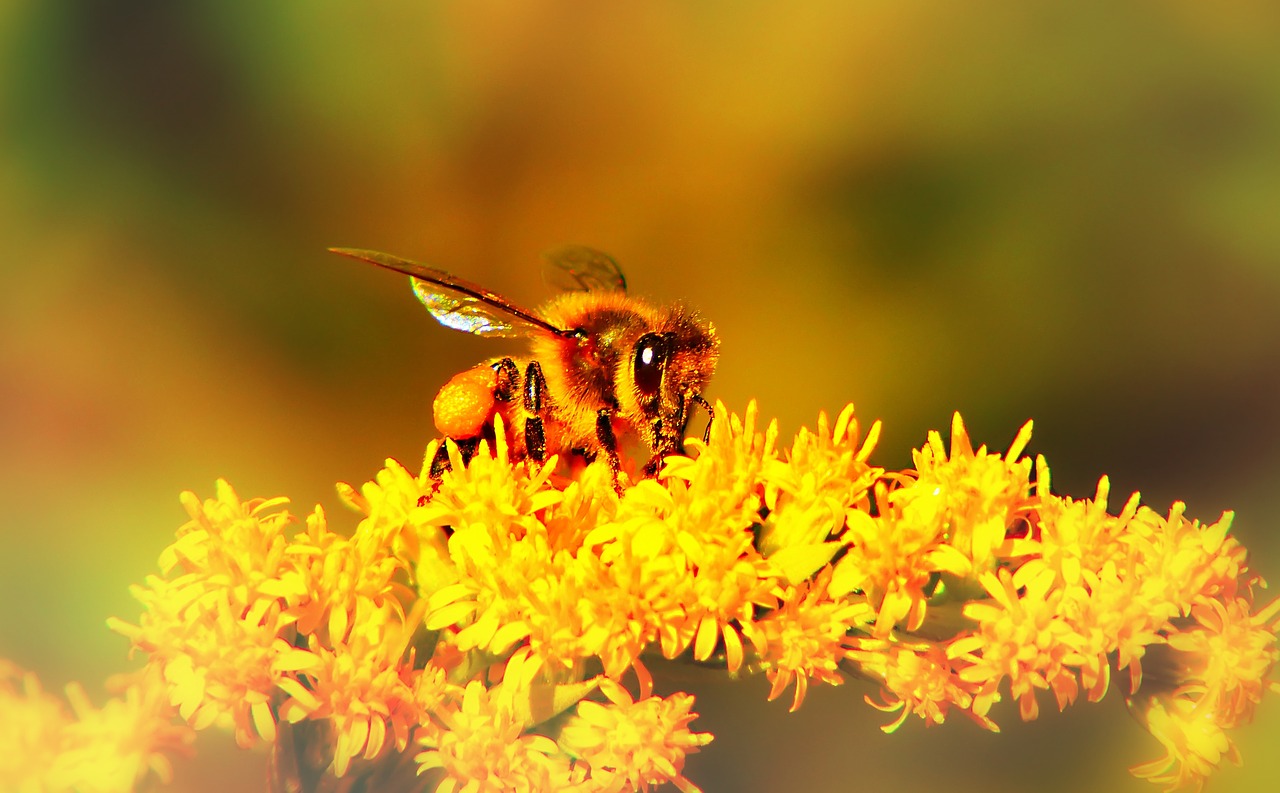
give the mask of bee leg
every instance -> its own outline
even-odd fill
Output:
[[[622,490],[618,480],[620,469],[617,440],[612,427],[612,410],[608,408],[602,408],[597,412],[596,423],[596,434],[599,445],[607,456],[616,491],[621,495]]]
[[[493,396],[496,401],[510,401],[514,394],[515,385],[519,372],[512,359],[505,358],[494,365],[497,375]],[[430,494],[422,496],[419,500],[419,506],[425,505],[435,493],[445,472],[452,470],[452,462],[449,456],[447,443],[441,443],[434,454],[429,469],[429,476],[432,481],[432,489]],[[466,438],[448,438],[457,446],[463,463],[468,464],[478,450],[481,441],[488,440],[491,446],[496,442],[493,423],[487,423],[478,435]]]
[[[708,421],[703,436],[703,443],[709,443],[712,425],[715,419],[714,410],[711,404],[700,395],[694,394],[692,397],[692,401],[702,407],[706,412],[708,416]]]
[[[446,443],[441,443],[434,455],[429,470],[430,478],[438,482],[445,472],[452,469],[452,464],[448,454]],[[474,456],[482,439],[482,435],[471,438],[452,439],[458,449],[464,464],[469,463]]]
[[[679,398],[677,413],[672,420],[667,421],[660,417],[653,422],[652,428],[653,444],[651,457],[642,471],[646,477],[655,476],[664,458],[671,455],[681,455],[685,453],[682,437],[688,422],[689,406],[683,394]]]
[[[526,454],[532,459],[541,463],[546,457],[545,429],[542,416],[545,405],[546,382],[539,363],[531,360],[526,370],[523,393],[523,405],[526,415],[524,428]]]
[[[662,464],[665,458],[674,455],[684,455],[685,451],[682,443],[677,441],[668,443],[661,446],[654,450],[652,455],[642,470],[645,477],[651,477],[655,476]]]
[[[513,359],[509,357],[504,357],[492,366],[497,373],[496,382],[494,389],[494,400],[504,402],[509,402],[514,398],[519,378],[519,371]]]
[[[652,433],[655,440],[651,457],[642,469],[643,474],[646,478],[654,476],[661,464],[663,457],[670,453],[670,441],[664,437],[664,424],[661,417],[653,422]]]
[[[451,470],[451,462],[448,457],[446,445],[442,442],[437,449],[432,459],[429,472],[430,477],[437,486],[445,471]]]

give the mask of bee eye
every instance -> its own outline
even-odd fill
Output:
[[[654,396],[659,391],[668,353],[668,347],[665,339],[660,334],[650,333],[641,337],[635,346],[633,362],[635,384],[644,396]]]

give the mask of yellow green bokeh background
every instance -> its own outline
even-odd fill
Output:
[[[740,412],[753,397],[787,435],[849,401],[886,424],[878,461],[894,468],[959,409],[975,438],[1003,449],[1026,418],[1037,420],[1032,449],[1049,457],[1058,491],[1087,497],[1104,471],[1121,499],[1135,488],[1159,511],[1178,498],[1204,520],[1236,508],[1236,531],[1273,579],[1280,565],[1280,5],[1262,2],[707,2],[173,3],[162,0],[8,0],[0,8],[0,656],[37,671],[51,690],[80,678],[98,698],[105,675],[127,668],[126,641],[106,631],[106,617],[137,618],[126,587],[146,576],[183,515],[176,495],[226,476],[243,496],[289,494],[300,511],[322,502],[337,525],[352,526],[331,486],[369,477],[388,455],[415,465],[432,434],[429,401],[445,378],[504,347],[439,328],[397,277],[324,253],[329,245],[376,248],[440,265],[532,305],[543,297],[537,254],[566,241],[607,249],[624,265],[634,292],[660,300],[686,299],[715,321],[724,341],[720,370],[708,394]],[[1041,720],[1025,726],[1006,708],[998,737],[959,720],[926,732],[917,721],[886,738],[860,684],[813,689],[799,714],[765,701],[763,681],[727,683],[701,671],[663,670],[699,696],[699,726],[718,737],[686,770],[706,790],[1150,791],[1124,769],[1159,752],[1115,698],[1058,714],[1046,695]],[[225,735],[205,734],[197,761],[181,765],[174,791],[259,789],[264,755],[234,751]],[[1247,764],[1220,773],[1215,791],[1271,790],[1280,774],[1280,700],[1239,736]]]

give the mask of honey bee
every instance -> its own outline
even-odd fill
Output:
[[[589,461],[604,454],[617,487],[620,470],[619,439],[635,438],[647,445],[650,455],[643,474],[652,476],[665,456],[683,451],[682,438],[694,404],[708,413],[707,439],[715,413],[701,394],[717,364],[719,343],[714,326],[682,304],[655,306],[627,294],[625,278],[612,257],[590,248],[570,245],[545,255],[544,278],[563,291],[536,311],[522,308],[505,297],[443,271],[383,253],[343,248],[329,250],[410,276],[414,293],[436,320],[446,327],[484,337],[524,337],[530,340],[530,354],[525,358],[498,357],[452,377],[437,394],[433,406],[436,429],[456,443],[465,461],[473,457],[482,439],[495,440],[494,416],[502,415],[512,459],[544,460],[555,453],[576,452]],[[451,465],[443,444],[431,462],[430,475],[438,480]]]

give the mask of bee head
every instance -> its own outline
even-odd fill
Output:
[[[630,387],[619,395],[625,410],[633,406],[624,404],[634,399],[637,429],[655,451],[678,450],[692,404],[701,398],[701,392],[713,374],[717,363],[719,342],[713,325],[701,321],[693,312],[679,305],[670,308],[654,329],[639,336],[631,350],[628,377]]]

